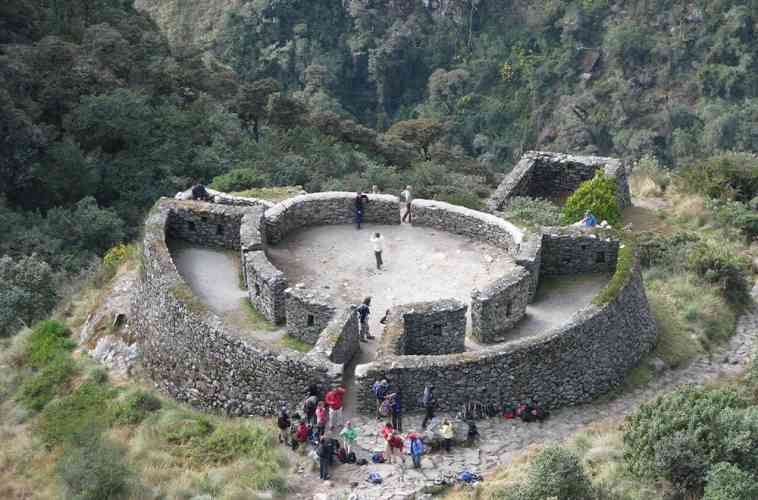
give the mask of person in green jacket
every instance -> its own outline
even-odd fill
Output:
[[[348,455],[352,452],[352,448],[357,438],[357,433],[355,429],[352,425],[351,421],[346,421],[345,425],[340,434],[343,440],[343,444],[345,451]]]

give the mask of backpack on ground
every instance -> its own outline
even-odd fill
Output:
[[[385,462],[385,458],[383,452],[377,452],[372,454],[371,459],[372,462],[377,464],[379,463],[383,463]]]
[[[347,454],[344,449],[345,448],[340,448],[336,450],[336,456],[338,460],[342,463],[348,463],[348,458]]]
[[[367,480],[373,484],[380,484],[382,483],[382,479],[379,473],[377,472],[370,472]]]
[[[346,459],[346,463],[357,463],[357,458],[355,453],[353,452],[351,452],[347,454]]]
[[[364,459],[366,458],[361,458],[356,461],[356,465],[360,466],[364,466],[368,464],[368,460]]]

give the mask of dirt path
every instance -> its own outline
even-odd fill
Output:
[[[344,464],[333,469],[333,481],[321,482],[309,463],[301,467],[301,474],[294,484],[296,491],[291,495],[295,498],[345,498],[352,494],[358,499],[389,499],[412,498],[434,484],[434,480],[442,474],[457,473],[464,469],[481,473],[491,472],[495,467],[509,463],[531,445],[549,442],[561,442],[591,423],[620,418],[633,412],[640,404],[666,393],[681,385],[707,383],[723,376],[732,377],[742,374],[753,355],[758,334],[758,309],[754,309],[739,319],[735,335],[726,346],[709,358],[698,359],[686,368],[660,373],[646,386],[613,398],[604,398],[589,404],[557,410],[545,423],[529,424],[497,418],[484,421],[478,424],[482,438],[477,446],[453,450],[452,454],[434,453],[424,457],[423,468],[419,470],[407,469],[399,465],[370,465],[363,467]],[[377,420],[360,417],[353,419],[359,430],[359,443],[364,453],[382,447]],[[404,431],[418,429],[421,420],[417,415],[404,418]],[[365,481],[370,470],[379,472],[385,480],[381,486],[373,485]],[[752,290],[752,297],[758,302],[758,283]]]

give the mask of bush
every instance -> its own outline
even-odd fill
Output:
[[[593,179],[583,182],[579,187],[567,200],[562,211],[562,216],[564,224],[571,224],[577,222],[583,217],[585,212],[589,211],[600,221],[605,220],[614,225],[620,221],[621,213],[616,194],[616,182],[614,178],[605,176],[602,172],[598,172]]]
[[[742,306],[750,303],[750,281],[748,271],[748,263],[743,257],[736,255],[726,246],[708,242],[702,242],[693,248],[688,257],[688,268],[708,282],[717,285],[725,299],[732,305]]]
[[[550,446],[541,451],[532,461],[529,468],[526,482],[501,493],[505,500],[539,500],[551,498],[558,498],[562,500],[586,500],[594,498],[592,486],[584,471],[579,459],[574,453],[560,446]]]
[[[542,226],[558,226],[561,222],[561,209],[551,202],[541,198],[519,197],[513,197],[504,208],[504,218],[511,221],[527,225]]]
[[[104,441],[97,437],[81,438],[77,443],[66,448],[61,458],[56,465],[55,470],[64,485],[66,492],[65,497],[80,500],[105,500],[123,498],[129,493],[132,474],[124,460],[124,452],[121,448],[110,442]]]
[[[19,388],[17,393],[16,398],[25,408],[36,411],[40,411],[58,394],[61,387],[68,383],[76,371],[76,366],[73,360],[68,356],[58,356],[50,361],[40,372],[25,379]]]
[[[712,209],[717,219],[721,224],[739,229],[749,241],[758,238],[758,209],[749,207],[747,203],[735,202],[714,203]]]
[[[26,364],[34,368],[43,368],[57,357],[65,354],[69,351],[74,348],[76,344],[69,338],[70,332],[65,325],[57,321],[51,320],[46,320],[38,323],[34,328],[31,334],[28,338],[25,351],[25,360]]]
[[[14,259],[8,256],[4,256],[0,258],[0,318],[0,336],[10,335],[22,327],[30,324],[45,317],[52,309],[57,301],[58,297],[55,287],[55,279],[53,271],[47,263],[34,255]]]
[[[233,192],[245,190],[253,188],[260,188],[265,186],[268,180],[265,175],[252,168],[242,168],[232,170],[225,174],[215,177],[210,185],[210,188],[224,192]]]
[[[608,303],[615,299],[621,289],[629,280],[634,269],[635,261],[635,254],[634,247],[626,241],[619,249],[615,272],[608,284],[603,288],[593,300],[593,303],[599,305]]]
[[[161,408],[161,401],[154,396],[144,391],[137,391],[128,395],[122,400],[116,402],[113,406],[113,417],[114,421],[121,424],[136,425],[140,423],[146,418],[148,414],[156,411]]]
[[[749,474],[735,465],[722,462],[712,467],[707,477],[703,500],[753,500],[758,498],[758,478]]]
[[[634,414],[627,418],[624,436],[624,458],[631,472],[640,477],[668,479],[682,492],[696,492],[705,482],[705,478],[712,466],[717,462],[730,459],[741,460],[745,457],[734,452],[740,449],[754,450],[758,443],[758,434],[755,430],[750,412],[743,411],[747,403],[734,388],[720,388],[697,386],[686,386],[641,406]],[[732,411],[725,419],[722,413]]]
[[[42,441],[49,447],[73,441],[79,436],[85,433],[96,433],[111,423],[111,417],[106,410],[110,402],[116,395],[116,390],[107,385],[86,382],[70,394],[47,405],[41,413],[37,426]]]
[[[445,193],[436,195],[435,199],[444,202],[476,210],[481,210],[483,206],[482,200],[474,194],[456,192],[454,193]]]
[[[730,152],[714,156],[686,168],[682,173],[682,178],[687,188],[693,192],[700,193],[712,198],[724,200],[732,200],[749,203],[751,199],[758,195],[758,156],[750,153],[736,153]]]
[[[660,266],[669,269],[679,266],[684,261],[684,257],[693,243],[700,241],[700,237],[697,233],[690,231],[676,231],[670,234],[665,234],[654,231],[646,231],[635,234],[635,240],[641,265],[645,267]]]

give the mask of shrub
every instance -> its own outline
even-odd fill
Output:
[[[733,305],[741,306],[750,303],[750,281],[748,273],[748,263],[743,257],[736,255],[726,246],[708,242],[702,242],[694,247],[689,254],[687,262],[689,269],[705,280],[718,286],[723,296]]]
[[[600,291],[593,301],[593,303],[599,305],[611,302],[618,294],[620,290],[629,280],[634,269],[635,251],[632,245],[627,242],[620,246],[618,254],[615,272],[608,284]]]
[[[41,371],[25,379],[20,386],[17,393],[16,398],[24,407],[30,410],[40,411],[59,393],[60,387],[68,383],[76,371],[76,366],[73,360],[68,356],[58,356],[50,361]]]
[[[456,192],[452,193],[445,193],[436,195],[435,199],[440,201],[476,210],[481,210],[483,204],[481,199],[474,194]]]
[[[645,231],[636,234],[635,241],[638,252],[640,263],[643,267],[660,266],[670,269],[678,266],[693,243],[700,241],[700,237],[697,233],[690,231],[676,231],[670,234],[665,234],[654,231]]]
[[[55,358],[69,351],[74,348],[76,344],[69,338],[70,332],[65,325],[57,321],[51,320],[46,320],[38,323],[34,328],[30,336],[28,337],[25,352],[25,362],[30,366],[36,368],[43,368]]]
[[[758,478],[748,473],[736,466],[732,464],[721,462],[712,467],[707,477],[703,500],[753,500],[758,498]]]
[[[111,419],[106,409],[109,403],[116,395],[116,390],[107,385],[88,382],[83,384],[70,394],[47,405],[41,413],[37,426],[42,441],[49,447],[72,441],[84,433],[96,433],[110,423]]]
[[[730,152],[716,155],[686,168],[682,173],[682,178],[686,187],[693,192],[700,193],[712,198],[727,200],[734,200],[747,203],[758,194],[758,156],[750,153],[736,153]]]
[[[56,465],[55,470],[65,487],[66,497],[79,500],[105,500],[123,498],[129,494],[132,473],[124,462],[124,450],[110,442],[102,440],[96,436],[82,439],[67,448]]]
[[[114,421],[121,424],[136,425],[140,423],[146,418],[148,414],[156,411],[161,408],[161,401],[154,396],[144,391],[137,391],[128,395],[122,400],[114,402],[112,413]]]
[[[722,419],[722,413],[729,410],[742,411],[747,403],[734,388],[720,388],[697,386],[685,386],[640,407],[634,414],[627,418],[624,436],[624,458],[631,472],[639,477],[666,478],[682,491],[695,491],[704,483],[706,475],[713,464],[731,455],[728,435],[751,435],[750,427],[745,425],[744,415],[740,413],[742,421],[735,426]],[[749,439],[741,445],[757,445],[758,441]],[[729,427],[740,429],[737,433],[729,432]]]
[[[581,219],[586,211],[590,211],[599,221],[606,220],[613,225],[619,222],[621,213],[616,194],[616,182],[614,178],[605,176],[602,172],[598,172],[593,179],[583,182],[579,187],[567,200],[562,211],[563,222],[567,224],[575,223]]]
[[[717,219],[721,224],[739,229],[749,241],[758,238],[758,209],[749,207],[747,203],[735,202],[714,203],[712,207]]]
[[[561,209],[551,202],[541,198],[519,197],[515,197],[510,200],[508,204],[504,209],[504,218],[511,221],[527,225],[546,226],[556,226],[561,224]]]
[[[232,170],[225,174],[215,177],[210,185],[210,188],[224,192],[232,192],[264,187],[267,183],[267,177],[255,169],[251,168],[241,168]]]
[[[58,297],[55,287],[55,276],[48,263],[34,255],[14,259],[8,256],[0,257],[0,317],[0,336],[10,335],[23,326],[28,325],[45,317],[51,310],[57,301]]]
[[[592,486],[583,469],[578,457],[567,449],[559,446],[550,446],[541,451],[530,464],[527,476],[527,482],[512,489],[504,498],[511,500],[537,500],[551,498],[559,498],[563,500],[586,500],[593,497]]]

